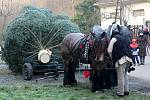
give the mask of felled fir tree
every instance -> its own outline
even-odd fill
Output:
[[[24,7],[18,16],[13,20],[10,23],[7,27],[5,33],[5,37],[4,52],[3,57],[5,61],[5,62],[9,64],[9,68],[13,71],[15,71],[17,72],[21,70],[22,66],[24,63],[24,59],[30,55],[33,55],[39,52],[40,50],[48,48],[52,48],[54,46],[59,44],[62,40],[66,34],[73,32],[80,32],[79,28],[76,24],[72,23],[68,16],[60,15],[56,15],[54,14],[50,11],[46,9],[41,9],[28,6],[29,7]],[[60,51],[57,49],[52,49],[53,52],[58,51]]]

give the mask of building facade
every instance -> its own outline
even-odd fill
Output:
[[[150,0],[122,0],[123,4],[122,2],[123,7],[121,17],[122,15],[123,20],[129,25],[145,25],[149,26],[149,30],[150,28],[150,12],[149,14],[150,8]],[[20,7],[27,5],[32,5],[43,8],[47,8],[57,14],[63,13],[71,17],[73,17],[76,15],[76,11],[75,8],[82,0],[22,0],[22,2],[18,2],[21,4],[15,3],[19,1],[20,0],[13,0],[16,2],[14,3],[22,6]],[[101,23],[102,27],[107,28],[111,23],[115,21],[116,7],[116,1],[118,0],[97,0],[97,2],[99,5],[100,10],[99,14],[101,18]],[[117,15],[118,15],[117,19],[117,23],[120,23],[119,18],[120,18],[119,9]],[[0,21],[2,21],[1,19]]]
[[[150,8],[150,4],[149,0],[122,0],[122,4],[119,3],[118,5],[121,5],[121,12],[122,12],[120,16],[120,7],[118,7],[117,19],[117,23],[120,23],[120,17],[121,15],[123,22],[121,23],[127,23],[127,25],[141,25],[148,26],[150,30],[150,12],[149,14]],[[116,1],[118,0],[108,0],[102,1],[104,0],[99,0],[99,2],[98,2],[101,12],[100,10],[101,19],[101,23],[104,28],[107,28],[111,23],[115,21],[116,7],[117,2]]]

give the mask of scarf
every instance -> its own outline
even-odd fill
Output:
[[[138,46],[138,44],[134,42],[135,43],[131,43],[130,46],[132,48],[137,48]]]

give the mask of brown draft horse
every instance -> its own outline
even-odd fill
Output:
[[[65,67],[64,68],[64,78],[63,85],[72,85],[77,83],[76,79],[75,78],[75,70],[79,65],[79,61],[85,63],[91,64],[93,74],[97,72],[98,70],[101,71],[103,70],[107,63],[110,63],[110,58],[109,58],[107,53],[108,39],[104,31],[100,34],[89,35],[85,36],[84,34],[80,33],[71,33],[65,36],[65,37],[62,42],[61,49],[61,53],[64,63]],[[87,47],[86,44],[89,44]]]

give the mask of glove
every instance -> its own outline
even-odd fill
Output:
[[[135,68],[134,67],[130,67],[128,71],[129,74],[131,71],[135,71]]]

